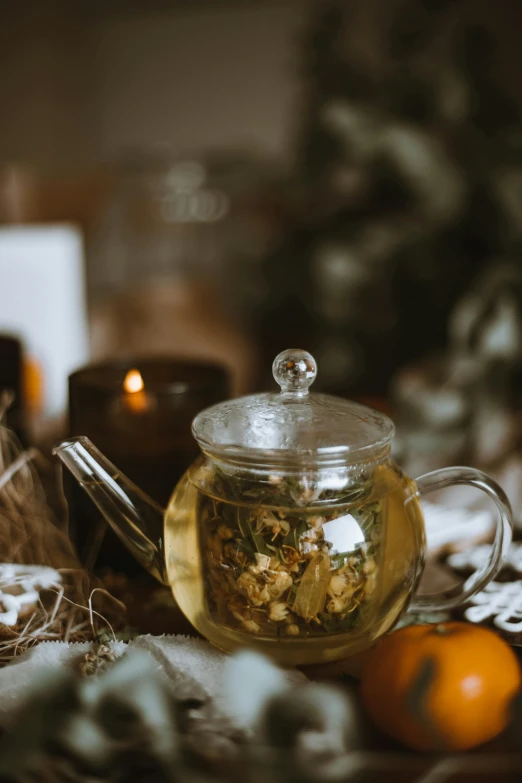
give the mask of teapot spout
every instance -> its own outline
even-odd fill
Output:
[[[162,583],[166,583],[166,577],[163,550],[163,509],[120,472],[94,445],[87,437],[81,436],[66,440],[58,446],[53,451],[70,471],[90,497],[105,519],[137,561]]]

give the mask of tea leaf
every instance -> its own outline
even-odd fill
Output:
[[[357,625],[357,613],[355,612],[347,615],[343,618],[337,618],[325,612],[323,612],[318,615],[318,619],[325,630],[330,633],[335,633],[346,632]]]
[[[237,542],[237,547],[238,551],[242,551],[249,555],[253,558],[255,551],[251,543],[248,539],[242,539]]]
[[[267,555],[272,557],[272,552],[271,552],[262,535],[258,533],[252,532],[252,538],[255,547],[258,553]]]
[[[251,514],[249,510],[245,508],[237,508],[237,526],[242,537],[242,541],[248,545],[250,553],[256,552],[271,556],[271,552],[264,538],[261,534],[256,532],[251,519]]]
[[[323,609],[325,604],[328,585],[330,578],[330,561],[328,556],[320,551],[312,559],[306,568],[298,588],[295,600],[293,606],[293,611],[304,619],[308,621],[317,616]]]
[[[224,520],[227,524],[229,526],[236,530],[238,529],[237,519],[237,515],[234,506],[220,503],[219,506],[219,512]]]
[[[237,527],[244,538],[247,538],[252,531],[251,526],[249,521],[250,517],[250,511],[243,507],[237,508]]]
[[[291,547],[298,552],[300,547],[300,540],[303,534],[308,531],[308,526],[306,522],[301,519],[297,523],[289,532],[283,539],[283,545]]]

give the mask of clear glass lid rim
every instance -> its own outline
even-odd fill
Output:
[[[343,459],[352,461],[360,454],[364,460],[373,451],[379,451],[389,445],[395,434],[394,422],[386,415],[358,403],[341,399],[342,403],[355,405],[359,410],[347,413],[358,418],[362,412],[378,416],[386,430],[379,433],[380,437],[374,437],[360,444],[339,443],[332,445],[311,447],[307,449],[298,447],[275,448],[250,446],[236,442],[214,439],[207,426],[212,417],[230,405],[236,406],[253,401],[278,401],[283,398],[282,406],[286,401],[283,394],[261,393],[218,403],[200,412],[192,422],[192,435],[204,451],[220,452],[239,455],[244,454],[250,459],[254,457],[263,461],[274,459],[306,458],[311,459]],[[323,394],[306,396],[300,400],[305,403],[317,399],[340,399]],[[291,402],[297,402],[294,398]]]
[[[393,433],[376,442],[355,448],[348,446],[333,446],[307,450],[250,448],[233,444],[217,444],[206,441],[200,437],[196,439],[202,452],[210,458],[248,467],[293,467],[297,468],[304,467],[331,467],[356,466],[360,464],[378,463],[389,457],[391,449],[390,445]]]

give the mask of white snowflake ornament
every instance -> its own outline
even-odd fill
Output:
[[[507,634],[520,634],[522,630],[522,581],[504,583],[492,582],[486,586],[484,590],[473,596],[470,600],[471,606],[465,610],[464,615],[467,620],[473,623],[482,623],[488,620],[498,629]]]
[[[58,571],[50,567],[13,564],[0,564],[0,625],[5,625],[11,627],[15,626],[20,618],[26,615],[35,608],[39,598],[39,593],[41,589],[55,588],[61,584],[61,577]]]

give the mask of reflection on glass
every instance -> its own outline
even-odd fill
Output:
[[[325,541],[331,545],[330,554],[350,553],[356,550],[357,546],[365,542],[364,533],[354,517],[350,514],[346,514],[323,524],[323,533]]]

